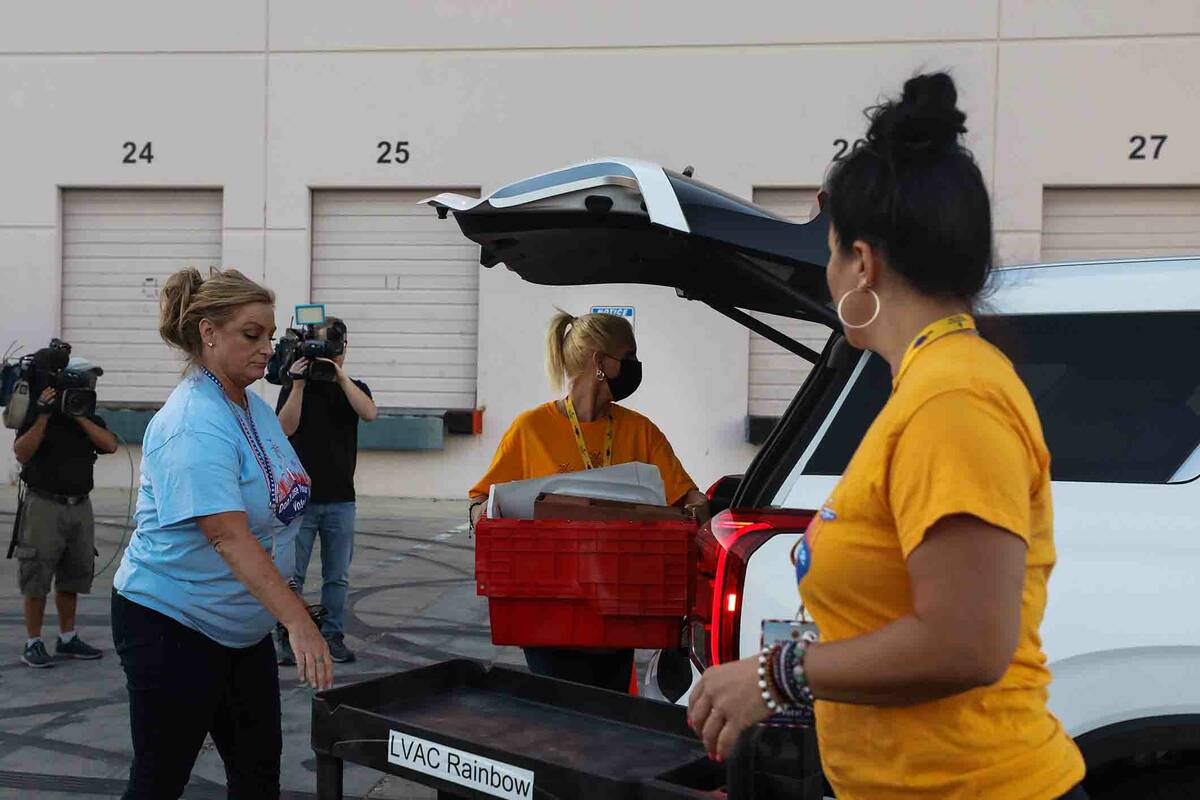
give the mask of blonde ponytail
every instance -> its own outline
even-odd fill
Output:
[[[551,320],[547,336],[546,347],[546,370],[552,389],[557,392],[562,389],[564,376],[566,372],[564,349],[564,341],[569,330],[575,321],[576,317],[558,308],[556,313]]]

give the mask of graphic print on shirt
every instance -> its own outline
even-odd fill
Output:
[[[276,491],[276,497],[279,498],[276,516],[283,525],[288,525],[305,511],[311,492],[311,481],[305,472],[290,470],[285,471],[279,480]]]
[[[813,555],[813,547],[824,525],[837,520],[837,515],[831,506],[833,498],[830,498],[810,524],[793,548],[791,556],[795,569],[797,588],[811,567]]]
[[[287,456],[276,439],[268,434],[265,441],[271,448],[270,454],[254,421],[252,407],[249,403],[242,411],[224,395],[224,386],[218,377],[206,368],[200,367],[201,372],[222,392],[223,398],[234,416],[261,470],[268,489],[268,500],[270,511],[286,527],[305,511],[311,492],[311,483],[302,466],[294,459]],[[275,456],[275,463],[285,467],[283,475],[277,480],[271,457]]]

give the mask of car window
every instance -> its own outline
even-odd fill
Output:
[[[501,200],[552,187],[561,186],[589,178],[619,176],[633,179],[637,178],[631,169],[621,164],[612,162],[598,162],[585,164],[522,180],[504,187],[490,195],[490,199]]]
[[[1196,476],[1176,476],[1200,443],[1200,361],[1191,355],[1200,351],[1200,312],[1156,313],[993,316],[979,319],[981,332],[1009,356],[1036,403],[1052,458],[1052,477],[1059,481],[1142,483],[1163,483]],[[840,476],[866,430],[890,394],[890,373],[883,359],[872,355],[801,474]]]

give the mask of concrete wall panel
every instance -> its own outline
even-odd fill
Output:
[[[183,52],[262,51],[265,46],[267,0],[208,0],[202,3],[179,3],[154,0],[109,0],[99,3],[86,0],[47,0],[35,2],[8,0],[0,11],[0,53]]]
[[[494,0],[485,3],[456,0],[434,3],[397,3],[383,0],[351,3],[291,2],[271,5],[271,47],[283,50],[412,49],[480,49],[750,45],[840,42],[877,42],[993,38],[997,29],[997,0],[966,2],[939,0],[921,3],[919,14],[903,3],[882,3],[866,0],[830,3],[807,0],[786,3],[758,0],[736,3],[698,3],[677,0],[649,3],[627,0],[611,2],[562,3],[551,0]]]
[[[0,96],[8,97],[14,112],[6,116],[0,156],[0,172],[6,184],[0,195],[0,223],[57,224],[57,187],[163,186],[225,189],[224,224],[228,227],[261,227],[263,220],[264,59],[260,56],[165,56],[0,57]],[[127,140],[135,143],[137,155],[149,141],[154,161],[125,164]]]
[[[112,3],[25,3],[0,22],[0,94],[7,112],[0,133],[0,269],[5,288],[0,344],[16,338],[33,348],[56,332],[60,300],[60,187],[212,187],[224,190],[224,262],[263,280],[277,292],[281,328],[295,303],[309,300],[311,272],[310,193],[319,188],[482,186],[485,192],[532,173],[603,155],[636,156],[678,168],[692,163],[699,178],[746,197],[757,187],[818,185],[841,138],[852,142],[866,129],[862,111],[918,71],[949,67],[958,82],[973,148],[995,197],[998,258],[1005,264],[1038,259],[1044,186],[1200,185],[1195,76],[1200,73],[1200,9],[1183,0],[1144,3],[998,0],[904,4],[857,0],[837,4],[756,0],[733,7],[668,0],[662,3],[444,2],[271,3],[226,0],[195,7],[119,0]],[[661,425],[700,484],[746,467],[755,450],[743,442],[748,370],[746,330],[666,289],[635,287],[548,288],[529,286],[501,267],[481,273],[478,399],[486,409],[483,437],[448,436],[443,452],[363,453],[359,481],[363,493],[461,497],[485,467],[514,414],[552,397],[541,366],[544,329],[555,304],[580,313],[595,304],[634,304],[647,382],[629,402]],[[1159,159],[1130,160],[1130,136],[1169,135]],[[123,141],[154,141],[154,164],[121,164]],[[408,141],[409,163],[377,164],[379,141]],[[106,458],[97,471],[103,484],[126,485],[128,461]],[[12,473],[11,434],[0,431],[0,478]],[[277,389],[264,384],[256,388],[273,401]]]
[[[1130,2],[1126,0],[1001,0],[1000,35],[1005,38],[1044,38],[1182,35],[1200,33],[1200,5],[1193,0],[1149,0],[1145,2]]]
[[[1197,93],[1195,75],[1200,74],[1200,50],[1192,40],[1191,41],[1081,42],[1068,44],[1009,44],[1001,47],[997,127],[997,167],[994,185],[996,227],[1003,231],[1039,231],[1042,217],[1041,199],[1043,186],[1163,185],[1200,183],[1200,150],[1193,145],[1200,137],[1200,115],[1196,114]],[[1130,137],[1166,134],[1168,138],[1156,160],[1152,140],[1142,153],[1147,159],[1130,159],[1135,147]]]

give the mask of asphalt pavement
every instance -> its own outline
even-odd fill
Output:
[[[472,543],[465,528],[465,503],[385,498],[359,498],[345,642],[359,655],[356,663],[336,665],[336,684],[342,685],[458,657],[524,666],[520,650],[491,645],[486,600],[475,595]],[[63,661],[46,670],[32,670],[19,661],[25,638],[15,560],[0,561],[0,797],[36,797],[48,800],[119,797],[124,789],[132,752],[124,676],[112,649],[109,608],[114,562],[97,577],[92,594],[80,597],[78,629],[85,640],[105,651],[100,662]],[[312,690],[299,685],[294,668],[281,668],[283,735],[282,783],[285,800],[314,797],[314,759],[309,743]],[[100,490],[93,494],[100,568],[119,555],[126,530],[127,491]],[[434,790],[347,763],[344,782],[347,798],[434,799]],[[205,743],[184,798],[225,798],[224,768],[211,740]],[[16,488],[0,486],[0,534],[6,546],[16,506]],[[308,602],[319,602],[319,558],[314,554],[305,588]],[[51,598],[43,634],[51,651],[58,628]]]

